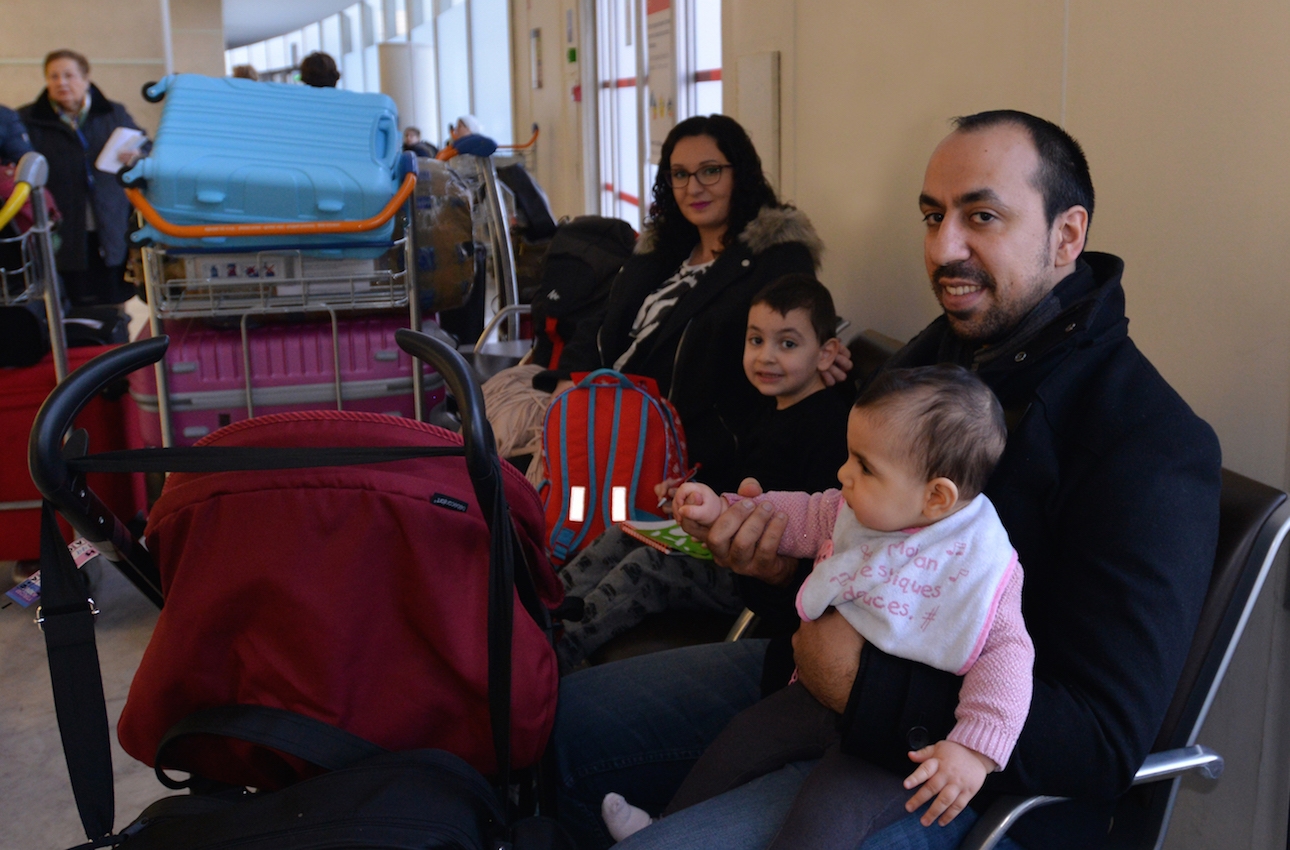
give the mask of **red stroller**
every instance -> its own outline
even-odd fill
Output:
[[[445,750],[491,778],[505,808],[511,768],[537,765],[554,721],[557,674],[551,643],[553,611],[562,599],[561,586],[542,551],[543,510],[535,492],[518,471],[498,461],[478,388],[455,350],[422,334],[401,330],[397,342],[443,374],[461,407],[464,438],[428,424],[372,414],[325,411],[261,417],[220,429],[190,449],[159,449],[85,456],[84,431],[62,442],[78,410],[107,385],[163,356],[165,337],[130,344],[91,361],[51,394],[37,418],[30,445],[31,474],[47,501],[42,535],[43,619],[64,746],[81,816],[92,841],[112,830],[111,767],[89,602],[53,524],[53,506],[163,609],[117,729],[125,751],[151,765],[169,787],[279,789],[335,766],[293,748],[278,728],[229,740],[218,724],[205,728],[191,717],[248,705],[340,729],[389,751]],[[83,484],[86,471],[152,471],[174,470],[150,516],[143,547]],[[176,783],[162,769],[188,770],[194,779]]]

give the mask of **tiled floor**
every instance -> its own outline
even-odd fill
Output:
[[[54,711],[42,634],[33,623],[34,611],[12,604],[0,610],[0,847],[30,850],[64,848],[85,842],[70,787]],[[123,705],[132,678],[155,624],[158,610],[110,566],[95,580],[92,593],[102,613],[97,619],[96,635],[111,730],[115,774],[116,828],[123,828],[148,804],[170,792],[158,783],[151,770],[128,756],[116,744],[115,723]],[[8,589],[9,564],[3,562],[3,584]]]
[[[27,850],[70,847],[85,841],[69,783],[54,710],[42,634],[33,623],[34,611],[12,604],[0,608],[0,847]],[[96,579],[93,595],[100,608],[96,634],[113,743],[117,829],[126,826],[146,805],[170,792],[157,782],[151,770],[122,752],[116,742],[115,725],[134,673],[156,621],[157,609],[110,567]],[[135,336],[146,320],[147,307],[134,298],[125,306],[131,317],[131,337]],[[11,564],[0,561],[0,593],[8,589]],[[0,606],[10,599],[0,596]]]

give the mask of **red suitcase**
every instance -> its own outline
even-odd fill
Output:
[[[39,363],[30,367],[0,369],[0,560],[35,560],[39,558],[40,495],[29,476],[27,458],[29,434],[37,411],[56,384],[52,355],[48,355]],[[90,452],[139,447],[136,421],[127,398],[122,394],[115,397],[99,396],[90,402],[76,420],[77,427],[88,429],[91,436]],[[146,498],[142,473],[130,476],[114,475],[90,475],[89,484],[117,516],[127,520],[146,507]],[[68,369],[72,370],[114,346],[72,348],[68,350]]]

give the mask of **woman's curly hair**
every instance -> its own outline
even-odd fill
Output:
[[[691,246],[699,241],[698,229],[685,218],[676,200],[670,180],[672,152],[682,138],[705,135],[713,138],[719,149],[733,167],[734,186],[731,194],[728,227],[722,239],[722,247],[729,246],[766,205],[777,209],[781,205],[763,173],[760,158],[745,130],[733,119],[724,115],[714,114],[707,116],[695,116],[678,123],[668,135],[662,147],[658,171],[652,190],[653,196],[649,217],[655,231],[658,245],[669,247],[682,245]]]

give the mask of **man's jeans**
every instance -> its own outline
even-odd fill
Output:
[[[698,756],[735,714],[759,700],[764,641],[751,640],[681,648],[587,669],[562,679],[553,743],[559,774],[559,817],[584,850],[609,847],[612,843],[600,817],[600,803],[607,792],[619,792],[631,803],[655,814],[663,809]],[[813,762],[798,762],[656,823],[621,843],[623,850],[700,847],[704,850],[763,848],[774,837]],[[976,819],[970,808],[947,827],[922,827],[914,814],[864,841],[861,850],[950,850],[958,845]],[[1006,841],[999,847],[1017,849],[1017,845]]]

